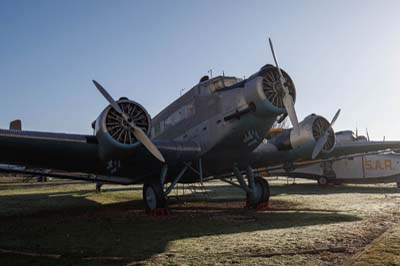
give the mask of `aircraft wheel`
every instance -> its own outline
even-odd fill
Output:
[[[400,188],[400,181],[399,181],[397,182],[396,183],[398,188]]]
[[[319,177],[317,181],[319,185],[324,186],[328,184],[328,181],[326,177]]]
[[[149,181],[145,183],[143,187],[143,199],[146,209],[146,210],[151,211],[158,209],[165,208],[166,206],[166,198],[164,195],[163,189],[159,179],[157,179]]]
[[[95,188],[96,193],[101,193],[102,191],[102,185],[104,184],[97,182],[96,185],[96,190]]]
[[[250,207],[256,208],[262,204],[268,204],[270,196],[270,190],[268,181],[267,181],[259,176],[254,177],[255,186],[255,190],[253,198],[248,192],[247,197],[247,201]]]

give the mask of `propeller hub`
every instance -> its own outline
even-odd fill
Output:
[[[132,128],[132,125],[135,125],[139,127],[148,135],[150,134],[151,122],[150,117],[145,109],[137,103],[130,100],[121,100],[116,102],[123,111],[122,115],[113,108],[108,109],[105,118],[105,124],[107,131],[112,138],[116,141],[122,144],[126,144],[130,145],[134,144],[138,141],[136,137]]]
[[[276,107],[281,108],[285,108],[283,101],[285,95],[285,91],[281,84],[279,74],[277,70],[274,66],[270,65],[265,65],[261,70],[259,75],[264,79],[262,81],[263,91],[267,99],[270,103]],[[285,83],[284,85],[288,88],[289,93],[292,97],[294,103],[296,99],[296,94],[295,87],[293,82],[289,76],[285,71],[281,70],[284,77]]]
[[[327,138],[325,144],[324,142],[323,149],[324,151],[328,151],[332,149],[335,143],[335,138],[333,129],[330,127],[330,123],[324,118],[320,116],[318,116],[314,121],[312,127],[312,132],[315,139],[317,141],[322,138],[323,138],[325,134],[327,134]]]
[[[274,90],[279,97],[283,98],[285,94],[285,92],[282,86],[280,81],[276,81],[272,84],[274,85],[272,86]]]

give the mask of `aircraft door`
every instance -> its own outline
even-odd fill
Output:
[[[336,175],[337,178],[344,179],[363,178],[364,174],[363,172],[363,168],[362,157],[360,156],[361,157],[356,157],[343,159],[336,161],[333,164],[333,170],[335,171]]]

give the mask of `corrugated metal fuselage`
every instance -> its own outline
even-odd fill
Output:
[[[221,77],[212,79],[198,84],[167,107],[152,120],[151,132],[153,141],[164,155],[168,165],[168,178],[173,177],[182,169],[184,162],[197,164],[201,158],[204,177],[229,172],[236,164],[241,168],[247,166],[250,153],[263,141],[264,137],[273,124],[279,114],[283,113],[285,109],[277,107],[267,100],[263,90],[263,77],[256,74],[246,80]],[[7,163],[34,167],[104,175],[130,178],[134,182],[141,182],[146,178],[159,176],[163,165],[158,161],[141,145],[134,149],[129,156],[105,161],[99,157],[99,144],[95,136],[90,136],[50,133],[33,133],[7,131],[0,134],[0,163]],[[189,171],[182,180],[193,180],[193,174]],[[225,85],[219,87],[214,84],[221,83]],[[231,83],[226,87],[224,82]]]

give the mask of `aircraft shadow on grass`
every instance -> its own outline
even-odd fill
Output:
[[[372,186],[368,186],[350,185],[350,184],[335,186],[331,185],[325,186],[320,186],[316,184],[289,184],[291,185],[277,186],[271,186],[271,191],[272,195],[287,194],[297,194],[306,195],[308,194],[313,195],[334,194],[351,193],[374,194],[385,194],[400,193],[400,189],[394,186],[392,187]]]
[[[173,201],[170,216],[158,219],[144,214],[142,201],[138,200],[103,205],[86,198],[88,191],[58,193],[23,194],[0,196],[0,248],[33,252],[55,254],[61,254],[60,260],[81,260],[87,257],[122,257],[121,265],[131,262],[143,260],[166,251],[168,244],[174,241],[207,236],[230,234],[317,225],[357,221],[361,219],[356,216],[330,211],[303,209],[290,210],[287,206],[278,211],[260,212],[243,209],[242,201],[229,205],[227,200],[216,202],[206,203],[206,207],[196,206],[182,206]],[[275,199],[275,205],[285,204]],[[119,261],[114,261],[112,265],[119,265]],[[195,200],[191,203],[196,204]]]

